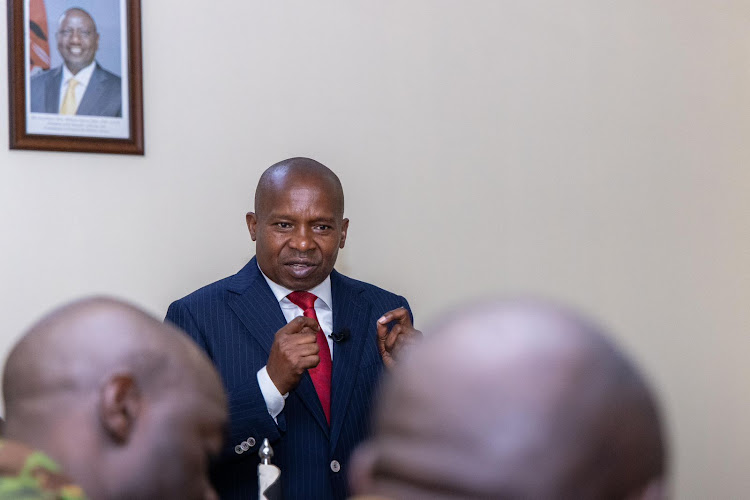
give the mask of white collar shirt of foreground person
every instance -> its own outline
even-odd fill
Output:
[[[77,105],[80,105],[81,101],[95,69],[96,65],[96,60],[89,65],[82,69],[74,76],[64,63],[62,66],[63,72],[61,83],[58,106],[58,110],[60,110],[65,97],[70,79],[74,78],[78,83],[74,90]]]
[[[314,306],[318,321],[326,337],[332,360],[334,352],[333,341],[331,335],[333,328],[332,298],[330,274],[325,280],[313,288],[307,291],[317,296]],[[269,413],[276,421],[278,416],[284,408],[285,401],[289,393],[281,394],[269,376],[265,365],[257,373],[258,383]],[[303,309],[291,302],[286,296],[295,290],[290,290],[272,281],[259,269],[278,302],[287,323],[295,318],[303,315]]]

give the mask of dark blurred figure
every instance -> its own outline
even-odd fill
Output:
[[[5,366],[3,386],[6,414],[5,440],[0,440],[0,498],[85,498],[84,493],[93,499],[196,499],[217,498],[207,476],[209,458],[220,451],[226,418],[226,401],[220,380],[207,357],[185,336],[175,328],[164,324],[132,306],[108,298],[93,298],[74,303],[57,310],[32,327],[11,352]]]
[[[654,398],[633,365],[606,339],[597,327],[568,311],[549,304],[531,301],[490,303],[451,315],[427,337],[421,348],[413,351],[387,380],[377,409],[375,435],[357,451],[351,477],[353,490],[361,494],[396,499],[492,498],[497,499],[656,499],[665,497],[666,445]]]

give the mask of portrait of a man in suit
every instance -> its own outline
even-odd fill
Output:
[[[64,12],[60,18],[56,35],[57,47],[64,63],[47,71],[32,76],[30,85],[31,103],[31,112],[76,115],[122,117],[121,78],[101,66],[96,60],[96,56],[99,44],[99,34],[94,20],[90,14],[81,8],[70,8]]]

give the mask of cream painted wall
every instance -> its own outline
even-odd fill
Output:
[[[7,119],[0,119],[0,298],[4,304],[0,351],[5,352],[26,327],[51,307],[81,295],[102,292],[129,298],[161,316],[170,301],[240,268],[253,252],[243,221],[260,171],[275,161],[294,155],[314,156],[338,172],[345,186],[351,233],[339,269],[408,296],[421,326],[445,307],[484,294],[534,293],[561,299],[603,320],[639,359],[661,393],[672,434],[677,499],[744,498],[750,490],[750,396],[750,307],[750,34],[749,2],[489,0],[353,0],[217,2],[161,0],[143,2],[146,157],[7,151]],[[0,39],[6,39],[5,9],[0,15]],[[0,77],[0,95],[7,95],[7,80]],[[0,115],[7,116],[7,100],[0,99]],[[6,51],[0,51],[0,67],[6,67]]]

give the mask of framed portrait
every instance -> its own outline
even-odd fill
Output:
[[[20,149],[133,154],[144,155],[140,10],[140,0],[8,0],[10,137],[10,149]]]

